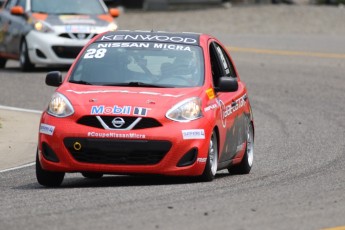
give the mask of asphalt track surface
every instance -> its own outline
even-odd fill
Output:
[[[216,35],[228,46],[237,47],[232,53],[241,77],[247,84],[254,114],[256,131],[255,142],[255,156],[253,169],[249,175],[230,175],[225,171],[221,171],[212,183],[199,183],[188,179],[145,176],[107,176],[99,180],[90,180],[82,178],[79,174],[68,174],[60,189],[45,189],[36,183],[34,166],[0,173],[0,229],[216,229],[344,229],[345,221],[345,95],[345,59],[344,34],[340,33],[329,36],[325,32],[300,34],[294,31],[285,34],[275,33],[251,33],[236,34],[216,31]],[[0,71],[0,105],[11,106],[39,110],[44,109],[53,89],[44,85],[45,73],[51,69],[43,68],[33,73],[20,73],[17,62],[10,62],[7,69]],[[134,12],[125,18],[129,29],[138,13]],[[153,13],[143,15],[143,20],[151,17]],[[172,12],[167,15],[172,17],[180,12]],[[181,29],[185,28],[185,22],[181,21]],[[322,53],[327,56],[321,57],[316,53]],[[188,15],[194,12],[182,12]]]

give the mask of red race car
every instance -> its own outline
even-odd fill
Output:
[[[230,173],[246,174],[250,172],[253,162],[254,128],[252,112],[245,84],[241,80],[233,62],[225,47],[215,38],[207,34],[128,31],[104,32],[92,39],[83,49],[71,67],[64,79],[59,71],[49,72],[46,77],[46,85],[58,87],[40,121],[38,150],[36,160],[36,176],[39,184],[51,187],[60,186],[66,172],[80,172],[85,178],[99,178],[106,174],[155,174],[177,176],[197,176],[202,181],[212,181],[218,170],[228,169]]]

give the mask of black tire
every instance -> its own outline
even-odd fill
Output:
[[[8,60],[4,58],[0,58],[0,68],[5,68],[5,66],[7,61]]]
[[[231,166],[228,169],[229,173],[232,174],[248,174],[251,170],[253,162],[254,152],[254,148],[253,150],[254,144],[254,130],[251,122],[250,120],[247,127],[246,136],[246,148],[245,153],[242,160],[240,164]]]
[[[38,153],[36,156],[36,176],[38,183],[44,186],[49,187],[59,187],[61,184],[64,178],[65,174],[64,172],[53,172],[44,170],[41,166],[38,157]]]
[[[103,177],[103,173],[99,173],[87,172],[82,172],[84,173],[80,173],[86,178],[91,179],[98,179]]]
[[[218,167],[218,143],[217,136],[215,131],[213,131],[210,141],[209,150],[206,165],[203,174],[200,176],[200,180],[206,182],[212,181],[215,177]]]
[[[35,65],[31,63],[28,53],[28,49],[27,44],[25,40],[23,40],[20,47],[20,56],[19,60],[20,64],[20,67],[23,72],[27,72],[32,71],[35,67]]]

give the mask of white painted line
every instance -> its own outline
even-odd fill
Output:
[[[30,163],[16,167],[11,168],[3,170],[0,171],[0,173],[2,173],[15,170],[23,168],[28,167],[35,165],[35,162],[32,162]]]
[[[24,109],[22,108],[12,107],[0,105],[0,109],[11,110],[13,111],[24,112],[36,113],[41,114],[42,112],[43,111],[36,110]]]
[[[42,113],[42,111],[26,109],[14,107],[12,107],[0,105],[0,109],[15,111],[22,112],[26,112],[40,114]],[[30,163],[16,167],[11,168],[3,170],[0,171],[0,173],[2,173],[19,169],[32,166],[35,165],[35,162],[32,162]]]

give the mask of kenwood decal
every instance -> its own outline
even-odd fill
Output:
[[[148,41],[165,42],[180,43],[193,44],[197,44],[197,40],[193,38],[183,37],[174,36],[162,35],[152,35],[148,34],[128,35],[114,34],[116,35],[103,35],[101,39],[99,40],[104,41]]]

